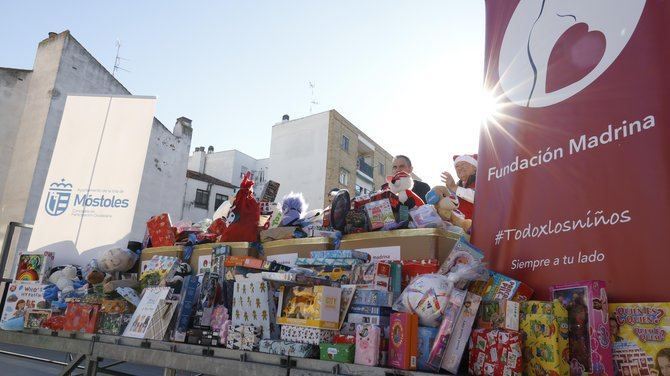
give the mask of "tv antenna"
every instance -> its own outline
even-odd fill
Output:
[[[130,72],[129,70],[125,69],[120,66],[122,61],[129,61],[129,59],[126,59],[119,56],[119,52],[121,47],[121,43],[119,39],[117,39],[116,42],[116,53],[115,62],[113,67],[112,76],[115,76],[116,70],[120,70],[131,73]]]
[[[309,113],[312,114],[313,105],[318,105],[319,103],[315,98],[315,92],[314,94],[315,88],[315,84],[311,81],[309,81],[309,85],[311,92],[311,98],[309,106]]]

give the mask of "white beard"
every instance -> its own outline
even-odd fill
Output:
[[[404,204],[408,199],[408,196],[405,190],[404,190],[398,193],[398,195],[399,201]]]

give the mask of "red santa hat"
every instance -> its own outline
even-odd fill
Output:
[[[411,178],[411,175],[410,175],[404,171],[399,171],[392,176],[387,176],[386,179],[387,183],[391,184],[396,181],[402,178]]]
[[[470,164],[477,168],[477,154],[469,155],[466,154],[462,155],[453,155],[454,163],[455,164],[459,162],[465,162]]]

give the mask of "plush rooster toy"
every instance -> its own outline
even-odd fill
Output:
[[[251,180],[251,175],[248,171],[244,176],[239,190],[236,195],[226,221],[226,228],[223,230],[219,241],[224,242],[254,242],[258,241],[258,225],[260,217],[260,205],[253,195],[253,180]]]
[[[387,177],[389,189],[398,196],[398,199],[401,204],[406,206],[410,209],[424,205],[424,201],[412,191],[414,183],[412,177],[407,173],[403,171],[398,171],[395,175]]]

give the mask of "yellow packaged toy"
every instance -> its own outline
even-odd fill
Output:
[[[557,299],[552,302],[531,301],[521,302],[520,327],[522,334],[524,366],[524,375],[543,375],[558,376],[569,375],[569,365],[567,361],[568,353],[568,312]]]
[[[277,324],[283,324],[337,330],[339,327],[339,314],[341,293],[341,289],[336,287],[322,286],[280,286],[280,295],[278,311]]]
[[[670,303],[610,303],[609,308],[610,331],[612,343],[615,371],[617,375],[651,375],[666,376],[670,375],[670,336],[666,333],[670,328]]]

